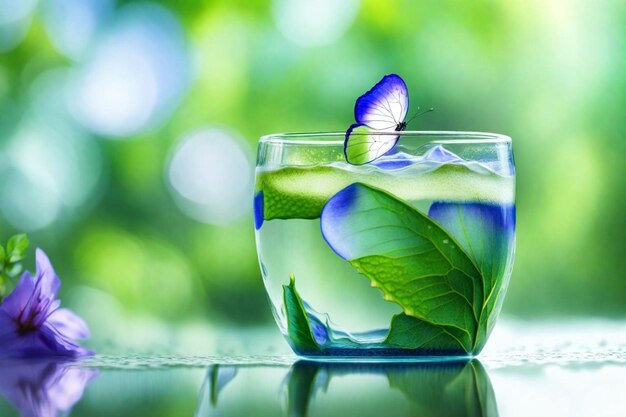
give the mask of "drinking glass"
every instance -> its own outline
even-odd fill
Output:
[[[353,165],[346,162],[344,154],[344,132],[283,134],[264,135],[259,142],[254,203],[257,252],[263,279],[275,320],[295,353],[303,357],[333,359],[466,357],[478,355],[493,328],[503,302],[512,269],[515,243],[515,173],[511,138],[500,134],[469,132],[405,131],[376,133],[374,140],[398,140],[390,152],[367,164]]]

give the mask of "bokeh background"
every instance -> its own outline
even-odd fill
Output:
[[[387,73],[396,72],[408,81],[412,103],[437,109],[412,127],[424,130],[472,130],[504,133],[513,137],[518,176],[518,248],[515,268],[503,314],[526,319],[573,317],[626,317],[626,197],[626,3],[622,0],[441,1],[377,0],[143,1],[87,0],[0,0],[0,239],[19,231],[27,231],[33,244],[46,249],[63,281],[62,301],[88,319],[93,333],[92,345],[104,350],[210,350],[219,345],[215,329],[274,329],[256,260],[251,204],[256,143],[261,134],[286,131],[344,130],[352,121],[353,100]]]

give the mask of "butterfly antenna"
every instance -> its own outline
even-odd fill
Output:
[[[424,112],[419,112],[420,108],[418,106],[417,111],[417,112],[408,122],[407,120],[407,124],[408,124],[417,117],[424,114],[434,111],[434,107],[433,109],[432,107],[427,110],[423,111]]]

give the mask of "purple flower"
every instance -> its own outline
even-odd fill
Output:
[[[12,293],[6,297],[0,306],[0,357],[44,357],[53,356],[74,357],[88,355],[93,353],[79,345],[75,340],[90,337],[89,330],[85,322],[70,310],[60,307],[60,301],[55,298],[60,286],[60,282],[47,256],[41,249],[36,249],[36,274],[34,278],[27,270],[21,277]]]
[[[24,360],[0,361],[0,394],[19,411],[22,417],[56,417],[61,413],[66,414],[82,397],[85,387],[97,376],[97,372],[92,369],[78,367],[68,362],[62,362],[49,360],[25,361]]]

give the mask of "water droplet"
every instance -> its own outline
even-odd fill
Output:
[[[449,240],[448,239],[444,239],[443,242],[444,244],[448,244],[449,242]]]

